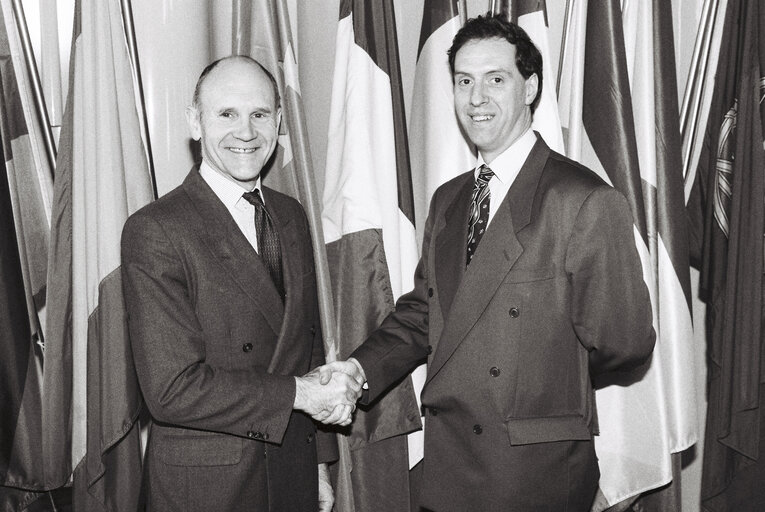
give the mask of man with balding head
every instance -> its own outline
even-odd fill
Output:
[[[153,422],[146,451],[144,481],[148,511],[330,510],[333,498],[325,463],[337,457],[332,435],[317,432],[314,420],[347,425],[361,386],[339,372],[328,385],[320,385],[317,373],[306,373],[324,362],[311,242],[305,214],[297,201],[261,185],[261,172],[275,151],[281,115],[278,90],[272,75],[249,57],[229,57],[212,63],[201,73],[187,117],[193,139],[200,141],[202,160],[176,189],[132,215],[125,225],[122,238],[123,289],[127,305],[131,343],[141,389]]]

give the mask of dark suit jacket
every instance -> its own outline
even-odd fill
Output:
[[[626,198],[587,169],[554,152],[539,138],[488,228],[469,267],[465,268],[468,212],[474,179],[470,171],[439,187],[432,199],[413,291],[399,299],[395,310],[354,354],[365,370],[369,387],[368,400],[372,400],[428,353],[428,373],[421,399],[426,412],[422,504],[435,511],[509,511],[544,510],[589,511],[599,475],[591,439],[597,428],[591,375],[634,367],[646,361],[654,347],[651,306],[634,240],[632,219]]]
[[[279,233],[282,250],[286,301],[284,306],[261,260],[222,203],[194,168],[181,186],[135,213],[126,223],[122,237],[123,288],[127,306],[131,343],[141,390],[153,420],[146,456],[144,480],[149,510],[168,511],[315,510],[318,503],[316,427],[308,416],[292,411],[295,389],[293,375],[301,375],[324,362],[311,242],[305,214],[296,200],[264,187],[264,198]],[[318,461],[333,458],[330,439]]]

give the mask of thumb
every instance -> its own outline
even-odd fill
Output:
[[[323,366],[318,368],[319,372],[319,381],[321,385],[325,385],[330,382],[332,375],[332,371],[327,366]]]

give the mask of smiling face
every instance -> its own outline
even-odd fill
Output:
[[[276,146],[281,115],[272,82],[259,66],[252,62],[238,59],[223,61],[212,69],[202,84],[197,104],[187,109],[186,114],[193,140],[201,140],[202,158],[215,170],[248,190],[254,187],[262,169],[268,161]]]
[[[538,84],[537,76],[533,73],[527,80],[522,76],[516,64],[516,47],[503,39],[493,38],[471,40],[464,44],[455,55],[454,66],[454,103],[457,116],[468,137],[477,147],[485,161],[489,163],[520,137],[531,125],[532,119],[531,106],[536,96]]]

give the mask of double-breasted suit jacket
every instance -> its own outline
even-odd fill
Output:
[[[632,368],[646,361],[654,347],[651,306],[634,240],[632,218],[626,199],[592,172],[554,152],[537,136],[538,140],[485,233],[470,264],[466,269],[467,223],[474,177],[470,171],[439,187],[432,199],[413,291],[399,298],[394,313],[352,354],[365,370],[369,388],[365,401],[374,399],[427,354],[428,372],[421,399],[425,412],[425,450],[421,504],[435,511],[537,511],[589,511],[599,476],[592,440],[597,428],[591,375]]]
[[[284,304],[262,262],[225,207],[195,168],[179,187],[135,213],[127,220],[122,237],[122,271],[132,349],[142,393],[153,420],[145,459],[144,482],[148,510],[164,511],[315,510],[318,502],[317,439],[315,424],[306,415],[292,410],[295,391],[294,375],[301,375],[324,362],[311,243],[305,214],[296,200],[264,187],[263,195],[280,237],[286,298]],[[318,461],[330,459],[334,451],[330,436],[319,452]]]

